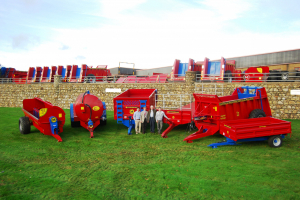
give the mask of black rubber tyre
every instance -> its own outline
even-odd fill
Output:
[[[29,134],[31,130],[31,128],[30,121],[28,117],[24,116],[25,117],[21,117],[19,120],[19,125],[20,133],[23,134]]]
[[[280,74],[280,80],[285,81],[289,80],[289,75],[288,71],[281,71]]]
[[[275,136],[273,136],[269,137],[268,142],[269,146],[274,148],[278,148],[278,147],[282,146],[282,140],[281,136],[277,135]]]
[[[72,122],[71,120],[71,127],[74,127],[72,128],[77,127],[81,127],[80,122],[81,121],[76,121]]]
[[[101,119],[100,125],[106,125],[107,124],[107,120],[102,121]]]
[[[224,76],[224,82],[231,82],[232,80],[232,76],[233,78],[232,73],[230,70],[226,70]]]
[[[89,76],[88,74],[86,78],[85,76],[85,82],[88,83],[96,83],[96,79],[95,75],[91,74],[89,74]]]
[[[255,109],[253,110],[252,110],[249,116],[249,118],[257,118],[266,117],[266,115],[264,111],[260,109]]]
[[[268,80],[273,80],[271,81],[278,80],[278,71],[274,70],[273,70],[269,72]]]

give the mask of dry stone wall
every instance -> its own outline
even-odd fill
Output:
[[[233,92],[236,87],[245,86],[254,86],[265,87],[267,92],[270,105],[273,117],[284,119],[300,119],[300,95],[291,95],[291,90],[300,90],[300,82],[291,82],[279,83],[272,82],[268,83],[223,83],[215,84],[203,83],[205,84],[199,83],[195,84],[195,93],[215,94],[217,91],[221,97],[220,93],[223,93],[224,96],[229,95]]]
[[[274,117],[285,119],[300,119],[300,112],[299,108],[300,104],[300,95],[291,95],[290,91],[293,89],[300,89],[300,83],[295,82],[279,83],[219,83],[215,84],[209,83],[196,83],[192,81],[195,74],[189,74],[185,83],[167,83],[131,84],[97,83],[93,84],[83,83],[60,83],[56,85],[52,83],[24,84],[0,84],[0,107],[22,107],[22,99],[39,97],[56,105],[68,109],[71,103],[74,103],[78,95],[88,90],[93,94],[97,96],[102,100],[106,102],[108,110],[113,110],[113,98],[121,93],[112,93],[106,92],[106,88],[120,88],[122,93],[128,89],[137,88],[139,89],[148,88],[158,89],[158,100],[167,99],[165,106],[179,108],[180,94],[186,94],[181,97],[181,101],[190,101],[190,95],[195,92],[195,93],[216,94],[220,96],[226,95],[230,95],[236,87],[247,85],[254,86],[261,86],[265,87],[268,94],[271,109]],[[160,101],[157,106],[163,106]]]

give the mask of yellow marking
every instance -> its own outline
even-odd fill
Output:
[[[172,119],[175,119],[175,116],[172,116]]]
[[[259,128],[263,128],[267,126],[259,126]]]
[[[95,112],[96,111],[100,110],[100,107],[99,106],[95,106],[92,108]]]
[[[239,116],[239,112],[236,112],[236,115]]]
[[[260,73],[262,73],[263,69],[262,71],[262,68],[257,68],[257,71]]]
[[[51,122],[55,123],[57,120],[54,116],[51,120]]]
[[[97,119],[98,117],[99,116],[94,117]]]
[[[84,110],[84,107],[81,107],[81,110]]]
[[[139,107],[124,107],[127,108],[135,108],[135,109]]]
[[[40,117],[44,116],[47,112],[47,108],[43,108],[39,110],[39,117]]]
[[[229,131],[227,131],[227,134],[229,134]]]
[[[213,110],[217,111],[217,106],[216,106],[212,108],[215,109]]]
[[[180,113],[177,111],[167,111],[167,113]]]
[[[59,113],[59,118],[63,117],[62,116],[62,113]]]
[[[130,111],[130,114],[134,114],[134,110],[132,108]]]
[[[231,127],[227,125],[223,125],[226,127],[230,128],[231,130]]]

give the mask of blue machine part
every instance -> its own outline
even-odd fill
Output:
[[[62,72],[61,76],[62,74],[62,78],[65,78],[66,74],[66,68],[63,67]]]
[[[264,141],[269,139],[269,137],[260,137],[254,138],[242,139],[235,141],[227,137],[225,137],[226,139],[226,141],[217,143],[213,143],[209,145],[208,146],[208,147],[217,148],[218,146],[233,145],[242,145],[237,143],[238,142],[243,142],[260,141]],[[279,135],[283,138],[286,136],[283,135]]]
[[[39,110],[36,108],[34,108],[33,110],[33,114],[38,120],[39,118]]]
[[[106,106],[105,102],[102,102],[103,106],[103,110],[104,108],[103,113],[103,115],[102,113],[101,119],[105,118],[106,119],[107,118],[106,111]]]
[[[81,68],[77,68],[76,73],[76,79],[80,78]]]
[[[36,68],[34,68],[33,71],[32,77],[30,78],[34,78],[35,76]]]
[[[185,76],[185,74],[188,69],[188,63],[179,63],[178,74],[178,76]]]
[[[48,79],[46,80],[49,80],[51,72],[51,69],[49,67],[47,74],[46,78]]]
[[[210,75],[220,75],[221,63],[222,62],[208,62],[207,74]]]
[[[6,71],[6,67],[1,67],[1,69],[0,74],[1,72],[0,76],[4,76]]]
[[[71,122],[74,122],[74,113],[73,104],[70,104],[70,114]]]
[[[93,123],[90,119],[88,122],[88,125],[91,129],[93,127]]]
[[[52,116],[49,118],[49,119],[51,131],[53,135],[56,134],[58,134],[58,125],[57,118]]]
[[[256,95],[256,93],[257,89],[261,89],[262,87],[246,86],[242,86],[243,90],[244,88],[244,93],[242,93],[238,88],[237,92],[238,90],[238,98],[240,99],[244,98],[255,97]],[[255,90],[254,93],[250,93],[250,90]]]

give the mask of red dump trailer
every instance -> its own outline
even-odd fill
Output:
[[[278,119],[272,118],[266,91],[264,87],[254,87],[244,86],[235,89],[232,95],[220,97],[216,95],[202,94],[193,94],[195,101],[189,112],[181,110],[165,111],[167,116],[173,120],[166,121],[170,126],[163,132],[162,137],[167,137],[167,134],[176,126],[180,124],[184,124],[193,122],[198,129],[198,131],[185,138],[184,141],[191,143],[193,140],[219,133],[227,137],[227,142],[212,145],[213,148],[222,145],[233,145],[237,142],[269,140],[270,146],[277,147],[281,145],[281,139],[287,134],[291,133],[291,123]],[[253,130],[248,128],[253,126]],[[262,129],[266,133],[262,134]],[[188,122],[188,118],[192,119]],[[248,127],[242,130],[243,127]],[[228,128],[231,130],[224,130]]]
[[[23,99],[23,106],[22,110],[26,116],[19,118],[19,129],[22,134],[26,134],[30,133],[31,125],[37,128],[42,134],[52,136],[58,140],[60,143],[62,140],[59,134],[63,132],[63,128],[65,121],[65,112],[59,107],[53,105],[49,102],[43,100],[39,98],[35,98],[31,99]]]
[[[116,122],[119,124],[124,124],[127,128],[128,126],[128,135],[131,135],[131,131],[135,124],[135,122],[133,119],[133,115],[137,108],[140,108],[141,112],[145,106],[149,111],[151,105],[155,105],[155,99],[156,89],[129,89],[114,98],[114,119],[118,121]]]

